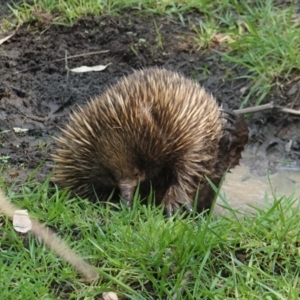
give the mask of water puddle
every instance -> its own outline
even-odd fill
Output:
[[[253,149],[246,149],[243,155],[240,166],[235,167],[232,172],[227,174],[220,193],[225,196],[227,201],[233,209],[236,209],[242,211],[253,211],[252,206],[260,207],[263,208],[267,203],[272,203],[275,194],[277,199],[283,196],[292,197],[295,199],[300,199],[300,168],[297,162],[276,160],[273,156],[272,160],[261,154],[255,154]],[[224,205],[223,201],[219,198],[217,202],[216,211],[218,213],[223,213],[225,210],[218,205]]]

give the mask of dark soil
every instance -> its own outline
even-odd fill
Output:
[[[216,97],[224,106],[233,109],[238,108],[241,101],[241,89],[249,84],[248,80],[238,78],[246,71],[223,61],[214,49],[223,50],[216,44],[210,49],[198,50],[194,39],[195,34],[190,25],[184,27],[178,20],[154,17],[162,37],[162,48],[159,44],[153,17],[140,17],[124,15],[120,17],[107,17],[82,19],[72,27],[61,27],[53,26],[46,28],[45,23],[27,24],[20,28],[14,36],[0,46],[0,162],[3,166],[4,179],[8,185],[15,181],[22,183],[26,181],[30,173],[44,163],[37,171],[34,179],[41,181],[50,174],[51,170],[47,165],[52,163],[49,157],[54,145],[51,136],[59,135],[59,127],[66,123],[70,112],[78,105],[84,105],[89,98],[99,94],[122,76],[130,73],[135,69],[150,66],[160,66],[183,73],[187,76],[194,78]],[[251,135],[250,145],[274,162],[284,159],[290,159],[297,163],[299,159],[300,141],[299,120],[290,116],[268,112],[257,114],[249,119]],[[299,105],[299,84],[296,80],[275,90],[269,98],[279,104],[294,108]],[[68,67],[72,68],[85,65],[90,66],[111,64],[102,72],[77,73],[67,72],[64,58],[66,54],[70,56],[105,50],[108,52],[67,59]],[[186,18],[186,24],[196,22],[200,15],[193,14]],[[292,139],[291,150],[286,152],[286,144]],[[29,129],[24,133],[15,132],[14,128]]]

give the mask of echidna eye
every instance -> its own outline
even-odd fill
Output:
[[[133,175],[134,175],[135,178],[138,178],[140,176],[140,172],[137,170],[136,170]]]

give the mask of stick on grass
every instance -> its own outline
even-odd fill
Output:
[[[98,276],[96,269],[86,262],[78,255],[62,240],[57,237],[53,231],[35,219],[30,217],[32,224],[32,232],[36,237],[40,237],[49,248],[56,252],[59,256],[65,260],[71,265],[89,281],[96,280]],[[0,209],[5,215],[11,219],[13,219],[15,211],[19,209],[9,201],[6,197],[0,188]]]

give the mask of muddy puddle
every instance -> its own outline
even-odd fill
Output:
[[[277,165],[274,167],[275,162],[269,162],[266,156],[255,153],[255,148],[248,146],[244,152],[240,165],[234,168],[231,173],[227,174],[221,190],[221,198],[220,196],[217,203],[220,206],[215,209],[219,213],[226,213],[225,209],[221,207],[224,203],[222,199],[226,199],[232,209],[242,212],[253,212],[255,207],[263,208],[271,204],[275,199],[279,199],[282,197],[291,197],[299,202],[300,196],[300,167],[296,161],[283,162],[279,161]]]

